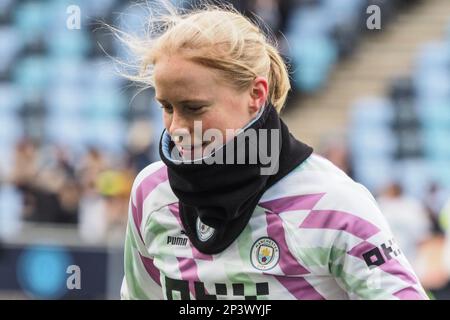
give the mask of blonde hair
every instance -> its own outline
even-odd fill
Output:
[[[110,27],[116,37],[128,47],[137,59],[134,65],[138,67],[138,71],[133,74],[121,72],[124,76],[133,81],[149,87],[154,87],[153,69],[160,55],[178,54],[200,64],[217,70],[219,78],[239,90],[246,90],[257,76],[265,76],[268,81],[268,98],[279,113],[284,106],[289,90],[291,89],[287,67],[278,51],[276,42],[269,32],[264,33],[261,27],[244,16],[230,5],[217,5],[203,0],[200,5],[189,9],[177,9],[167,1],[160,1],[163,5],[164,13],[155,14],[155,8],[149,8],[148,26],[144,37],[133,36],[116,28]]]

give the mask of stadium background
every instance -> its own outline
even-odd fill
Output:
[[[160,111],[154,102],[152,89],[137,94],[138,89],[117,75],[111,56],[126,61],[130,54],[99,24],[99,20],[133,32],[140,31],[145,21],[145,10],[129,1],[115,0],[0,0],[0,299],[117,299],[123,272],[122,247],[130,186],[137,172],[157,158],[157,143],[162,127]],[[242,13],[259,15],[276,35],[282,52],[290,66],[293,90],[282,115],[294,134],[370,189],[377,198],[399,242],[431,296],[437,299],[449,299],[450,244],[448,227],[450,216],[450,2],[446,0],[251,0],[231,1]],[[66,286],[69,265],[80,266],[81,289],[69,290]],[[372,4],[381,9],[381,29],[369,29],[366,22],[373,13],[366,10]],[[73,5],[80,9],[81,29],[67,29],[66,22],[72,13]],[[195,1],[177,1],[186,5]]]

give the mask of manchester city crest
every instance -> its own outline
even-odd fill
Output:
[[[200,218],[198,216],[196,226],[197,235],[200,240],[204,242],[211,238],[213,235],[215,231],[215,229],[201,222]]]
[[[276,266],[279,261],[280,254],[278,244],[272,239],[268,237],[264,237],[257,240],[253,245],[251,251],[251,260],[252,264],[255,268],[263,271],[271,269]]]

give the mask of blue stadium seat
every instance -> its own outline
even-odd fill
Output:
[[[18,116],[13,115],[9,115],[3,114],[0,118],[0,145],[2,144],[9,145],[13,144],[20,139],[23,135],[23,127],[21,122]]]
[[[380,158],[391,158],[395,153],[398,146],[398,142],[393,132],[388,128],[375,128],[353,127],[350,130],[349,143],[353,154],[356,158],[355,162],[362,158],[373,157]]]
[[[365,1],[361,0],[322,0],[322,5],[325,9],[329,18],[333,20],[333,25],[346,24],[351,24],[358,25],[360,15],[363,11],[363,6],[365,5]]]
[[[320,37],[311,37],[300,39],[294,38],[290,38],[292,50],[292,61],[294,66],[293,77],[296,87],[305,92],[314,92],[322,88],[328,79],[329,74],[333,66],[337,59],[337,47],[329,38],[324,36]]]
[[[83,126],[83,130],[85,130],[85,142],[87,145],[94,146],[98,147],[104,150],[115,152],[120,152],[124,150],[125,138],[124,132],[126,132],[126,127],[123,121],[118,120],[104,119],[106,120],[99,119],[87,121]]]
[[[418,198],[419,199],[424,200],[423,198],[430,183],[432,179],[432,174],[431,170],[430,163],[423,159],[406,159],[395,162],[395,166],[398,180],[401,184],[404,190],[407,194]]]
[[[441,70],[450,66],[450,45],[444,42],[430,42],[421,46],[417,55],[415,62],[415,66],[416,70],[420,71],[434,69]]]
[[[85,124],[80,117],[70,117],[72,118],[55,116],[50,116],[45,119],[46,138],[48,142],[54,143],[61,144],[66,146],[71,149],[76,150],[83,146],[84,140],[85,128]]]
[[[423,128],[427,129],[440,128],[450,128],[450,101],[440,100],[442,101],[433,101],[427,102],[423,102],[417,111]]]
[[[385,127],[390,126],[394,118],[394,109],[391,103],[387,99],[372,97],[360,99],[353,104],[351,110],[351,127]]]
[[[87,119],[117,119],[123,116],[128,104],[127,100],[125,95],[120,93],[120,91],[115,88],[102,87],[98,86],[88,91],[89,94],[86,103],[86,107],[83,116]]]
[[[81,116],[85,110],[88,97],[82,87],[72,86],[56,85],[46,92],[45,100],[48,111],[48,116],[56,116],[69,119],[73,117]]]
[[[27,43],[33,42],[38,38],[42,36],[48,29],[49,23],[52,19],[51,18],[50,3],[46,1],[25,1],[20,3],[14,12],[14,24],[17,28],[21,35],[21,38]]]
[[[144,32],[145,28],[143,28],[148,21],[147,11],[142,9],[140,6],[136,5],[130,6],[126,4],[117,10],[122,13],[117,16],[117,24],[119,29],[127,33],[140,37],[144,36]],[[120,61],[125,62],[129,62],[134,60],[135,58],[132,52],[118,39],[115,36],[113,39],[113,46],[115,50],[117,56]]]
[[[353,167],[354,169],[354,175],[355,181],[361,183],[366,187],[372,192],[376,194],[382,191],[388,184],[392,182],[395,175],[394,163],[388,158],[367,158],[367,159],[355,162]]]
[[[83,57],[87,55],[91,47],[89,36],[83,29],[77,30],[69,30],[65,28],[59,28],[57,32],[52,32],[47,34],[46,41],[49,52],[51,56],[58,57],[64,57],[68,59],[79,57]]]
[[[4,0],[0,1],[0,12],[2,13],[6,11],[7,13],[11,13],[11,12],[16,4],[17,0]]]
[[[24,58],[17,63],[13,71],[13,79],[20,87],[26,91],[31,90],[42,90],[46,88],[48,84],[49,76],[49,72],[52,68],[51,61],[47,57],[39,55],[32,55]]]
[[[11,115],[16,114],[19,110],[23,103],[23,97],[18,87],[13,84],[7,82],[5,83],[0,83],[0,96],[1,98],[0,117],[7,115]]]
[[[71,6],[77,6],[80,10],[80,26],[83,30],[85,28],[85,24],[89,22],[86,16],[86,12],[83,11],[80,5],[80,1],[64,0],[52,0],[48,2],[46,9],[48,13],[47,26],[50,33],[56,31],[60,31],[63,25],[64,29],[67,25],[67,22],[71,23],[75,21],[72,16],[73,12]]]
[[[86,62],[89,71],[87,72],[88,76],[88,81],[87,86],[90,87],[96,86],[98,87],[102,86],[110,89],[113,87],[120,89],[124,82],[125,81],[123,77],[119,75],[116,64],[112,59],[108,58],[101,58],[97,59],[94,59]]]
[[[2,26],[0,29],[0,38],[2,42],[0,46],[0,74],[5,73],[11,66],[16,58],[17,55],[23,47],[23,42],[16,29],[12,27],[8,26]]]
[[[449,20],[446,28],[445,39],[447,44],[450,45],[450,20]]]
[[[430,167],[432,179],[441,185],[445,188],[450,189],[450,159],[445,159],[447,160],[442,160],[430,161],[429,167]]]
[[[52,86],[59,85],[80,87],[87,86],[87,84],[91,82],[90,75],[91,77],[91,70],[89,70],[89,65],[86,60],[77,58],[67,59],[63,57],[59,58],[54,58],[51,60],[52,68],[49,73],[50,78],[49,81],[49,85]]]
[[[417,98],[422,101],[446,99],[450,99],[450,73],[443,68],[440,70],[431,70],[427,72],[423,72],[416,74],[414,80],[416,88]]]
[[[309,37],[324,36],[328,36],[333,26],[331,19],[327,15],[327,11],[321,6],[315,6],[313,7],[300,7],[296,9],[292,14],[287,26],[288,30],[288,39],[290,40],[297,37],[302,38],[305,36]]]
[[[114,7],[114,6],[118,4],[119,0],[98,0],[94,1],[88,0],[82,0],[77,2],[81,5],[80,6],[82,12],[86,12],[86,16],[92,19],[95,18],[100,17],[104,18],[108,16],[111,12],[111,11]]]
[[[402,76],[398,77],[394,77],[389,83],[388,96],[393,103],[397,105],[400,104],[407,104],[412,103],[416,96],[415,84],[411,76]]]
[[[422,135],[425,142],[424,147],[427,158],[431,160],[450,160],[450,127],[445,128],[434,128],[423,130]]]
[[[423,155],[423,146],[424,142],[420,130],[414,127],[405,127],[403,128],[399,128],[395,130],[396,135],[395,138],[398,144],[397,149],[395,156],[400,159],[422,157]]]

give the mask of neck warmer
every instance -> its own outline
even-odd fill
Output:
[[[161,137],[159,149],[160,157],[167,167],[170,186],[179,200],[179,210],[180,218],[186,233],[193,245],[201,252],[207,254],[217,254],[224,250],[236,239],[246,226],[263,193],[309,157],[313,151],[311,147],[297,140],[293,137],[273,106],[268,103],[259,115],[230,140],[206,157],[188,162],[172,156],[175,146],[168,133],[164,131]],[[269,166],[266,159],[258,154],[266,154],[273,159]],[[244,137],[252,132],[256,134],[256,141]],[[210,164],[211,157],[224,160]],[[255,162],[255,149],[258,155]]]

